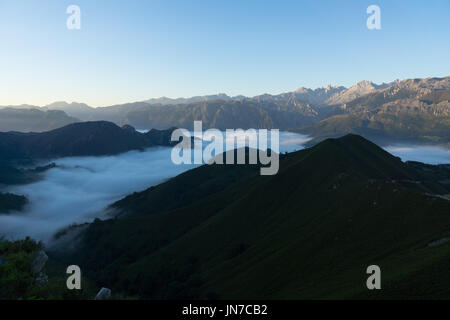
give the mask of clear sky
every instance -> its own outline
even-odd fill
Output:
[[[58,100],[85,102],[95,107],[142,100],[162,96],[175,97],[222,93],[251,96],[264,93],[274,94],[293,90],[302,86],[314,88],[330,84],[350,86],[361,80],[371,80],[377,83],[398,79],[450,75],[450,0],[444,0],[326,0],[296,1],[232,0],[149,1],[137,0],[0,0],[0,105],[23,104],[44,105]],[[375,4],[381,7],[381,30],[367,30],[367,6]],[[81,30],[67,30],[67,7],[74,4],[81,8]]]

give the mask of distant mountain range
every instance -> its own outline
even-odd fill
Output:
[[[114,204],[115,218],[72,227],[57,236],[61,247],[56,246],[50,253],[51,258],[66,264],[71,263],[79,265],[87,278],[98,287],[109,287],[118,295],[149,299],[282,299],[417,298],[448,298],[450,294],[448,283],[449,254],[450,244],[445,241],[450,235],[450,203],[444,196],[450,193],[450,166],[431,166],[411,162],[405,163],[360,136],[348,135],[338,139],[328,139],[311,148],[281,156],[279,173],[274,176],[260,176],[258,165],[207,165],[191,170],[147,190],[133,194]],[[365,286],[367,277],[366,268],[374,263],[382,269],[382,290],[369,291]]]
[[[234,100],[245,99],[245,96],[237,96],[231,97],[223,93],[220,93],[216,95],[212,95],[198,96],[187,98],[176,98],[174,99],[166,97],[155,98],[144,101],[145,102],[153,105],[158,104],[164,105],[183,104],[212,101],[217,100],[221,100],[225,101]]]
[[[310,143],[314,143],[328,137],[338,137],[349,132],[363,135],[381,143],[388,141],[396,141],[430,143],[437,143],[450,146],[450,77],[444,78],[419,79],[399,81],[387,87],[374,90],[339,106],[341,113],[327,118],[311,125],[296,130],[300,132],[309,134],[316,138]]]
[[[171,141],[171,135],[174,129],[160,130],[153,129],[145,133],[138,132],[132,127],[127,125],[119,127],[113,123],[104,121],[95,122],[78,122],[50,131],[39,133],[24,133],[16,132],[0,133],[0,186],[32,183],[42,178],[42,172],[55,167],[54,163],[41,167],[32,168],[43,160],[50,160],[57,157],[113,155],[133,150],[142,150],[150,147],[161,146],[170,146],[176,143]],[[5,213],[12,210],[19,210],[27,203],[27,199],[20,195],[0,193],[0,212]],[[37,112],[43,111],[33,110]]]
[[[102,120],[114,122],[120,126],[128,124],[140,129],[179,127],[192,129],[194,120],[202,120],[205,128],[278,128],[282,130],[292,130],[315,136],[314,143],[328,137],[336,137],[348,133],[361,134],[379,143],[389,140],[440,144],[450,146],[449,130],[450,126],[450,77],[442,78],[411,79],[378,85],[368,81],[362,81],[350,88],[339,86],[330,86],[313,90],[305,88],[277,95],[266,94],[253,97],[231,97],[224,94],[174,99],[164,97],[150,100],[106,107],[96,108],[80,103],[57,102],[43,107],[35,107],[27,105],[17,107],[23,109],[38,109],[44,112],[51,110],[64,111],[67,115],[60,114],[62,121],[95,121]],[[45,126],[53,127],[59,124],[55,121],[33,126],[33,116],[23,116],[23,123],[14,129],[14,123],[19,123],[16,114],[14,120],[9,120],[12,116],[5,113],[0,122],[0,131],[30,131],[44,131]],[[35,119],[43,118],[42,114],[36,112]]]
[[[43,110],[27,106],[23,106],[19,108],[15,108],[7,107],[0,109],[0,131],[38,132],[47,131],[62,127],[69,124],[80,121],[73,117],[67,115],[64,111],[54,110]]]

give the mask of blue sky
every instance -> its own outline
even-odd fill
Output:
[[[187,1],[101,0],[0,0],[0,105],[27,103],[41,105],[61,100],[84,102],[94,106],[103,106],[163,96],[176,97],[220,93],[251,96],[264,93],[279,93],[293,90],[302,86],[315,88],[330,84],[350,86],[361,80],[371,80],[378,83],[406,78],[450,75],[450,0],[419,1],[409,0],[282,1],[222,0]],[[366,9],[371,3],[381,7],[381,30],[368,30]],[[68,30],[66,9],[73,3],[81,8],[81,30]]]

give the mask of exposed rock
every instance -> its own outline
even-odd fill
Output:
[[[42,287],[46,285],[48,282],[48,275],[42,272],[36,277],[36,283],[38,287]]]
[[[45,265],[48,259],[48,257],[46,254],[43,250],[40,250],[32,262],[32,266],[31,266],[33,274],[38,274],[41,272]]]
[[[450,238],[446,237],[448,238],[444,238],[437,240],[433,241],[428,244],[428,247],[432,247],[440,245],[450,241]]]
[[[110,298],[111,294],[111,290],[103,287],[100,290],[97,294],[95,298],[95,300],[106,300]]]

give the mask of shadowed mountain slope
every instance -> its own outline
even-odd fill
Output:
[[[109,155],[156,146],[167,146],[171,145],[170,139],[173,129],[158,131],[160,130],[152,130],[146,133],[139,133],[129,126],[125,126],[121,128],[112,123],[104,121],[96,122],[84,122],[71,124],[67,126],[47,132],[39,133],[29,133],[29,134],[10,132],[6,133],[0,133],[0,160],[33,159],[72,156],[90,156]]]
[[[450,202],[435,195],[436,192],[448,192],[449,188],[433,180],[432,175],[426,175],[414,165],[406,164],[365,139],[353,134],[337,139],[327,140],[311,148],[282,156],[279,173],[274,176],[259,176],[253,167],[245,171],[239,166],[205,166],[191,170],[165,183],[117,202],[114,207],[123,213],[122,218],[95,222],[89,225],[78,241],[77,249],[70,253],[52,252],[58,259],[78,264],[97,285],[111,287],[116,291],[144,298],[168,299],[183,298],[268,298],[272,299],[377,297],[379,293],[368,293],[366,287],[366,267],[372,264],[381,265],[383,279],[383,297],[404,297],[411,289],[405,281],[419,271],[428,275],[434,266],[448,261],[448,245],[428,247],[429,242],[450,235]],[[444,284],[429,284],[420,282],[415,289],[425,296],[450,296],[450,289]],[[206,186],[216,184],[215,190]]]

